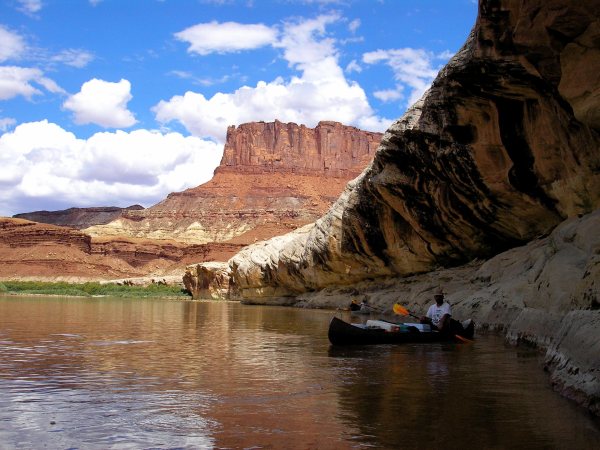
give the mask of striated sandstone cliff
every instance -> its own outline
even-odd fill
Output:
[[[423,98],[386,132],[372,164],[352,183],[330,211],[310,229],[285,238],[290,242],[283,246],[280,239],[248,248],[231,260],[234,282],[242,297],[291,295],[336,284],[349,284],[376,276],[407,275],[487,257],[545,234],[565,219],[600,207],[600,142],[595,100],[600,88],[600,56],[598,52],[600,1],[482,1],[478,20],[466,44],[439,75]],[[587,68],[579,77],[566,71],[576,69],[573,60]]]
[[[271,123],[260,122],[243,124],[238,127],[232,126],[228,128],[227,138],[221,163],[215,172],[256,173],[315,174],[321,176],[350,179],[360,174],[370,161],[381,140],[381,133],[366,132],[353,127],[343,125],[337,122],[322,121],[313,129],[300,125],[276,121]]]
[[[106,225],[90,227],[84,231],[94,236],[124,236],[155,239],[171,239],[192,244],[227,241],[238,244],[247,244],[284,233],[311,222],[324,213],[338,196],[348,181],[359,174],[367,165],[380,141],[382,134],[368,132],[334,122],[320,122],[314,130],[298,124],[275,122],[271,123],[257,122],[229,128],[223,157],[213,179],[203,185],[178,193],[172,193],[163,201],[145,210],[124,212],[120,218]]]
[[[387,131],[371,165],[353,181],[324,217],[296,232],[245,248],[231,260],[232,290],[245,302],[315,306],[346,306],[350,296],[370,293],[376,306],[387,308],[400,299],[416,311],[423,311],[433,289],[441,283],[450,293],[456,317],[474,316],[481,326],[505,331],[512,342],[526,341],[546,349],[546,367],[556,388],[600,416],[600,372],[599,361],[600,285],[598,237],[600,198],[600,123],[598,119],[600,86],[600,0],[481,0],[478,20],[466,44],[440,74],[424,97]],[[461,264],[494,256],[488,263]]]

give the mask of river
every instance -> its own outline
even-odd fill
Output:
[[[235,303],[145,299],[34,297],[0,297],[0,449],[125,449],[132,448],[229,449],[494,448],[586,449],[600,448],[600,425],[586,411],[553,392],[541,367],[542,357],[532,349],[505,347],[500,337],[479,335],[473,344],[422,344],[344,348],[331,348],[327,338],[328,323],[334,312],[276,307],[246,306]]]

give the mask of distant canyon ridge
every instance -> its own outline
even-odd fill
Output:
[[[72,208],[62,211],[36,211],[0,219],[0,278],[64,279],[111,278],[175,275],[180,278],[186,264],[211,260],[226,261],[246,245],[290,231],[312,222],[325,213],[343,190],[347,182],[360,174],[372,158],[383,134],[362,130],[336,122],[322,121],[314,129],[298,124],[275,121],[250,123],[229,127],[222,160],[210,182],[182,192],[169,194],[164,201],[145,209],[137,204],[127,208],[106,207]]]

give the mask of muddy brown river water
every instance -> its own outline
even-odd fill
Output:
[[[535,350],[507,347],[498,336],[478,336],[474,344],[425,344],[344,348],[332,348],[327,339],[328,322],[335,312],[208,302],[103,298],[93,299],[49,297],[0,297],[0,449],[132,449],[153,448],[202,449],[315,449],[480,448],[600,449],[600,423],[584,410],[553,392],[541,367],[542,358]]]

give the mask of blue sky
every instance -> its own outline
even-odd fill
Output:
[[[220,159],[227,126],[252,121],[291,121],[313,127],[321,120],[334,120],[368,130],[382,131],[418,99],[443,65],[461,47],[475,21],[477,5],[473,0],[189,0],[4,0],[0,6],[0,190],[0,215],[9,216],[23,211],[60,209],[73,206],[127,206],[136,202],[148,207],[172,193],[207,182]]]

